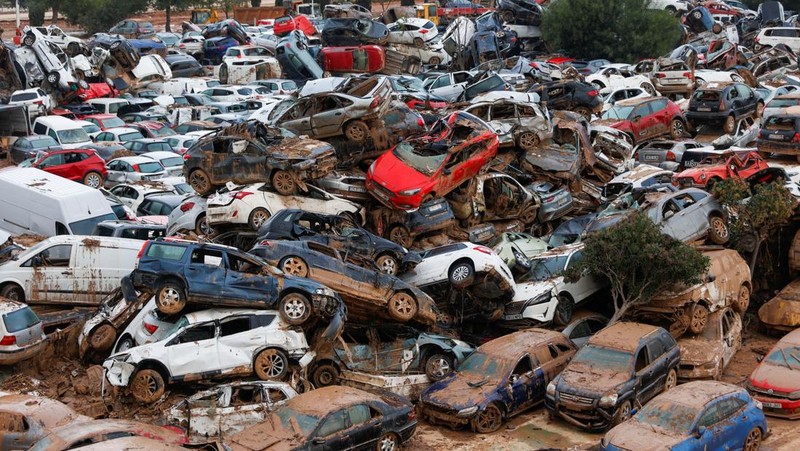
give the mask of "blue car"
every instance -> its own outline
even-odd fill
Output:
[[[154,53],[161,55],[166,55],[166,46],[161,42],[154,41],[150,39],[129,39],[128,43],[135,48],[138,52],[140,56],[142,56]]]
[[[654,398],[629,420],[614,427],[601,439],[600,450],[642,450],[669,449],[674,451],[738,449],[748,451],[757,451],[768,429],[761,404],[750,397],[745,389],[728,383],[709,381],[696,381],[680,385]]]
[[[468,424],[474,432],[489,433],[498,430],[506,419],[525,411],[544,400],[546,386],[557,374],[561,372],[576,352],[576,346],[560,332],[532,328],[503,336],[482,345],[465,360],[452,375],[430,386],[420,397],[421,414],[430,424],[444,424],[454,428]]]
[[[204,59],[208,60],[215,65],[220,64],[228,48],[240,45],[240,44],[235,38],[224,36],[210,38],[205,40],[203,44]]]

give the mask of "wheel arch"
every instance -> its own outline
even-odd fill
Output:
[[[148,369],[152,369],[158,372],[164,380],[165,385],[169,383],[171,375],[169,371],[166,366],[161,362],[157,360],[151,359],[145,359],[137,364],[135,370],[131,375],[131,377],[137,373],[141,370]]]

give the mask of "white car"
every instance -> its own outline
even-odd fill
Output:
[[[110,189],[110,192],[119,198],[121,202],[135,211],[146,197],[150,195],[167,193],[172,194],[182,194],[170,185],[159,181],[150,182],[126,183],[120,183]]]
[[[152,151],[143,153],[140,156],[152,159],[161,163],[164,167],[166,172],[166,176],[173,177],[182,176],[183,172],[183,163],[184,161],[182,156],[176,153],[167,151]]]
[[[211,98],[216,102],[238,102],[248,100],[258,95],[252,88],[250,88],[243,86],[223,86],[221,85],[216,87],[207,89],[200,93]]]
[[[240,46],[234,46],[227,49],[222,60],[223,63],[232,63],[238,61],[266,61],[274,59],[272,53],[265,47],[254,45],[244,45]]]
[[[691,2],[688,0],[650,0],[648,7],[650,9],[659,9],[668,11],[673,14],[688,12],[691,7]]]
[[[178,48],[183,51],[190,55],[194,55],[199,53],[203,53],[203,45],[205,38],[201,35],[194,35],[190,36],[187,36],[180,40]]]
[[[203,375],[226,376],[240,376],[255,373],[258,378],[264,380],[276,380],[285,377],[292,361],[307,364],[315,356],[313,352],[309,353],[309,346],[303,333],[290,327],[282,321],[277,311],[248,309],[210,309],[187,314],[179,320],[170,334],[162,340],[111,355],[103,364],[109,383],[114,386],[131,388],[131,393],[136,400],[143,403],[151,403],[161,398],[169,381],[180,380],[188,376],[203,378]]]
[[[223,435],[228,437],[262,421],[274,410],[296,396],[297,392],[288,383],[267,381],[242,381],[220,385],[197,393],[186,399],[180,401],[165,413],[167,424],[180,427],[188,431],[188,437],[191,442],[208,440],[208,438]]]
[[[174,152],[180,155],[185,154],[188,149],[197,142],[197,137],[189,135],[175,135],[164,138],[164,139],[172,148]]]
[[[82,128],[83,128],[87,135],[94,140],[102,131],[99,126],[92,122],[87,121],[83,120],[73,119],[73,121]]]
[[[735,72],[729,71],[720,71],[708,69],[697,69],[694,74],[696,86],[700,87],[708,83],[728,83],[735,82],[744,83],[744,79],[740,75]]]
[[[324,214],[339,214],[347,212],[360,218],[360,223],[364,222],[365,214],[360,205],[337,196],[328,193],[312,185],[307,185],[308,191],[305,193],[285,196],[275,193],[264,183],[255,183],[210,196],[207,203],[207,221],[210,226],[225,224],[245,224],[254,230],[258,230],[261,225],[273,214],[283,209],[292,208],[299,208],[310,212]]]
[[[389,32],[388,39],[388,43],[393,44],[402,44],[413,45],[419,48],[424,47],[425,43],[433,40],[438,36],[438,32],[437,28],[433,22],[429,20],[421,18],[407,17],[409,18],[402,18],[395,22],[387,26]]]
[[[585,78],[586,83],[589,83],[600,89],[608,87],[615,88],[639,88],[643,89],[653,96],[657,93],[648,76],[634,74],[630,65],[624,64],[611,64],[602,67],[596,72],[590,75]]]
[[[198,195],[194,195],[185,199],[177,208],[172,211],[168,217],[167,228],[167,236],[171,236],[181,232],[187,232],[192,231],[198,236],[203,235],[208,236],[213,235],[215,231],[207,224],[206,217],[206,198]]]
[[[68,56],[73,57],[79,54],[84,46],[83,40],[66,34],[61,28],[56,25],[50,25],[46,27],[42,26],[35,27],[36,30],[44,36],[44,38],[58,45],[61,49],[65,50]]]
[[[629,88],[604,88],[599,91],[603,99],[602,111],[604,112],[608,110],[616,104],[616,102],[628,99],[634,99],[650,97],[652,95],[640,87],[633,87]]]
[[[392,50],[412,59],[417,58],[422,64],[429,65],[449,64],[452,58],[444,49],[441,44],[430,44],[421,48],[415,46],[401,45],[391,45],[387,47],[387,50]]]
[[[156,180],[162,178],[165,174],[164,167],[158,162],[148,158],[139,156],[132,156],[130,157],[122,157],[111,160],[106,165],[108,175],[105,182],[106,187],[111,187],[121,183],[125,183]]]
[[[262,33],[258,35],[251,39],[254,44],[266,48],[274,54],[278,41],[280,38],[271,32],[266,33]]]
[[[52,97],[41,89],[37,87],[13,92],[9,101],[9,105],[28,105],[29,115],[32,117],[38,114],[43,114],[55,107],[56,104]]]
[[[453,287],[460,288],[468,287],[478,278],[477,274],[495,272],[503,279],[512,286],[514,285],[513,277],[509,268],[497,254],[490,248],[468,242],[462,242],[445,245],[430,249],[420,254],[422,261],[412,270],[402,275],[401,279],[418,287],[423,287],[448,280]]]
[[[582,258],[583,244],[579,243],[565,246],[542,253],[530,260],[530,268],[527,273],[517,278],[514,299],[507,304],[502,321],[505,326],[516,328],[528,328],[544,323],[554,322],[558,325],[565,326],[570,323],[575,306],[605,286],[600,280],[590,275],[583,275],[576,283],[569,283],[564,280],[563,272]]]
[[[138,139],[143,139],[144,137],[138,129],[129,127],[114,127],[106,130],[96,135],[95,140],[97,142],[112,142],[121,144],[130,141]]]
[[[25,27],[22,41],[23,45],[32,49],[36,55],[46,75],[46,79],[52,87],[67,92],[80,87],[85,89],[89,85],[83,80],[78,80],[73,73],[70,59],[66,54],[58,45],[51,41],[36,28]]]
[[[161,313],[157,308],[154,296],[140,309],[137,315],[133,318],[125,329],[120,333],[116,343],[113,348],[115,353],[126,351],[134,347],[156,342],[161,340],[167,336],[172,330],[179,317],[175,316],[169,316]]]

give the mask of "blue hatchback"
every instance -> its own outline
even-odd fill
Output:
[[[708,381],[694,381],[674,388],[659,395],[644,406],[635,416],[611,429],[600,442],[600,450],[620,450],[669,449],[674,451],[740,449],[747,451],[756,451],[768,430],[761,404],[750,396],[744,388],[722,382]]]
[[[207,39],[203,42],[204,59],[210,60],[213,64],[220,64],[228,48],[240,45],[240,44],[235,38],[221,36]]]

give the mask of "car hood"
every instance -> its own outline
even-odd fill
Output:
[[[602,119],[593,121],[589,124],[593,127],[596,126],[605,126],[613,128],[618,129],[629,127],[630,122],[626,120],[614,119]]]
[[[641,451],[654,451],[668,449],[672,446],[679,443],[685,438],[683,435],[654,426],[640,423],[637,421],[627,421],[615,427],[606,434],[605,438],[608,443],[619,449],[627,449]]]
[[[715,165],[699,165],[691,169],[687,169],[675,175],[675,177],[678,178],[690,177],[694,179],[698,179],[701,175],[719,168],[719,166]]]
[[[629,381],[631,376],[626,372],[614,372],[607,370],[596,370],[589,366],[584,364],[571,363],[559,376],[558,387],[559,391],[575,392],[576,390],[580,390],[579,394],[584,395],[588,393],[594,393],[598,398],[626,382]]]
[[[704,364],[719,359],[723,351],[721,343],[715,342],[710,340],[695,338],[686,338],[679,340],[680,354],[680,359],[681,363],[686,363],[694,365]]]
[[[460,374],[456,373],[454,376],[441,381],[434,384],[425,391],[421,397],[422,401],[441,406],[448,406],[455,410],[459,410],[473,406],[480,405],[488,399],[492,394],[498,390],[501,383],[495,375],[487,376],[483,378],[477,376]]]
[[[395,193],[408,189],[420,188],[432,179],[412,168],[397,158],[391,150],[385,153],[374,162],[372,173],[373,180],[384,187]]]
[[[512,302],[522,302],[539,297],[541,295],[552,291],[556,287],[552,279],[551,280],[517,283],[515,289],[515,294]],[[559,277],[554,280],[562,279]]]
[[[751,384],[757,387],[765,389],[772,389],[776,391],[785,392],[789,393],[800,389],[800,370],[788,368],[789,367],[762,363],[753,372],[750,376],[749,380]]]
[[[229,442],[245,449],[258,450],[262,450],[267,449],[277,451],[288,451],[296,448],[301,444],[297,439],[298,435],[283,427],[281,422],[275,417],[271,422],[270,418],[229,438]]]
[[[334,148],[326,142],[312,139],[294,138],[286,138],[279,144],[274,145],[269,148],[269,152],[273,157],[286,160],[319,158],[334,154]]]

